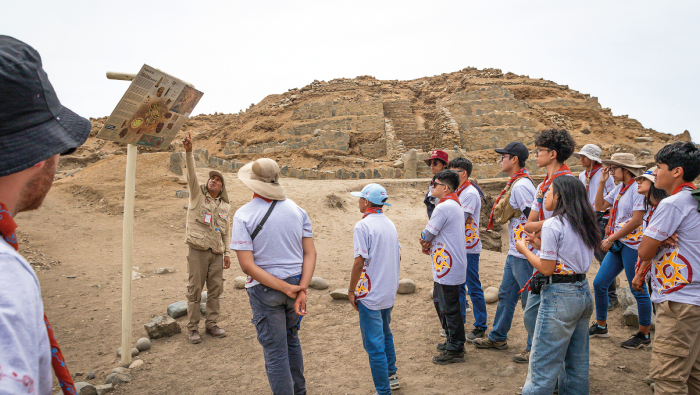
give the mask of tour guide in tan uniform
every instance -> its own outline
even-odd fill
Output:
[[[205,332],[215,337],[226,337],[225,331],[216,325],[219,314],[219,298],[223,290],[223,269],[230,268],[230,233],[229,216],[230,206],[223,176],[218,171],[211,171],[206,185],[199,185],[196,173],[191,135],[182,140],[186,153],[187,174],[190,197],[188,206],[185,243],[189,246],[188,263],[187,309],[188,313],[188,340],[194,344],[200,343],[201,339],[198,329],[202,288],[206,281],[207,289]]]

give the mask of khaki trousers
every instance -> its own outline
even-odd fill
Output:
[[[656,305],[656,327],[650,367],[650,377],[655,380],[655,395],[686,394],[700,395],[700,306],[669,301]]]
[[[201,293],[206,282],[207,291],[206,314],[205,327],[209,328],[216,325],[220,309],[219,298],[223,290],[223,254],[214,254],[211,249],[205,250],[199,250],[195,249],[190,246],[187,258],[188,262],[188,273],[187,298],[188,304],[187,309],[188,317],[187,330],[197,330],[201,315],[200,311]]]

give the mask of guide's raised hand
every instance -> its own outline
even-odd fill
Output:
[[[188,136],[183,140],[183,145],[185,149],[186,152],[192,152],[193,146],[191,134],[192,133],[188,132]]]

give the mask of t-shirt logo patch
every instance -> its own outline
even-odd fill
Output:
[[[356,299],[361,299],[367,296],[371,289],[371,283],[369,275],[366,272],[364,268],[359,280],[355,291]]]
[[[632,232],[627,235],[623,240],[626,244],[631,245],[636,245],[640,243],[643,237],[643,228],[644,227],[640,226]],[[624,222],[626,223],[620,225],[619,228],[620,229],[626,225],[628,221]]]
[[[471,249],[475,247],[479,242],[480,238],[479,237],[478,229],[475,223],[473,221],[471,224],[465,225],[465,241],[467,249]]]
[[[566,267],[563,262],[559,259],[556,263],[555,269],[553,273],[553,274],[564,275],[574,275],[575,273],[571,270]]]
[[[434,269],[437,277],[441,278],[448,274],[451,268],[452,262],[451,256],[448,251],[445,250],[445,245],[439,250],[435,249],[433,253],[433,259]]]
[[[524,228],[521,223],[518,223],[516,227],[513,228],[514,236],[513,234],[514,239],[516,242],[521,240],[523,235],[525,231]],[[533,246],[528,243],[528,248],[530,251],[534,251],[534,246]]]
[[[655,272],[654,284],[660,294],[668,294],[680,290],[692,281],[693,274],[691,266],[684,256],[680,254],[678,247],[674,247],[673,249],[667,252],[663,253],[664,248],[653,261]]]

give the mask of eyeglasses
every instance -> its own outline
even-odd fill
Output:
[[[431,166],[438,166],[436,165],[441,164],[444,162],[437,160],[432,160],[427,163]]]
[[[540,152],[540,151],[545,150],[549,153],[550,152],[554,150],[547,148],[539,147],[535,149],[534,152],[535,157],[538,157]]]
[[[611,166],[608,168],[609,172],[614,172],[618,169],[621,169],[621,167],[617,166]]]
[[[501,163],[503,160],[512,158],[512,156],[510,155],[503,155],[496,161],[499,163]]]

